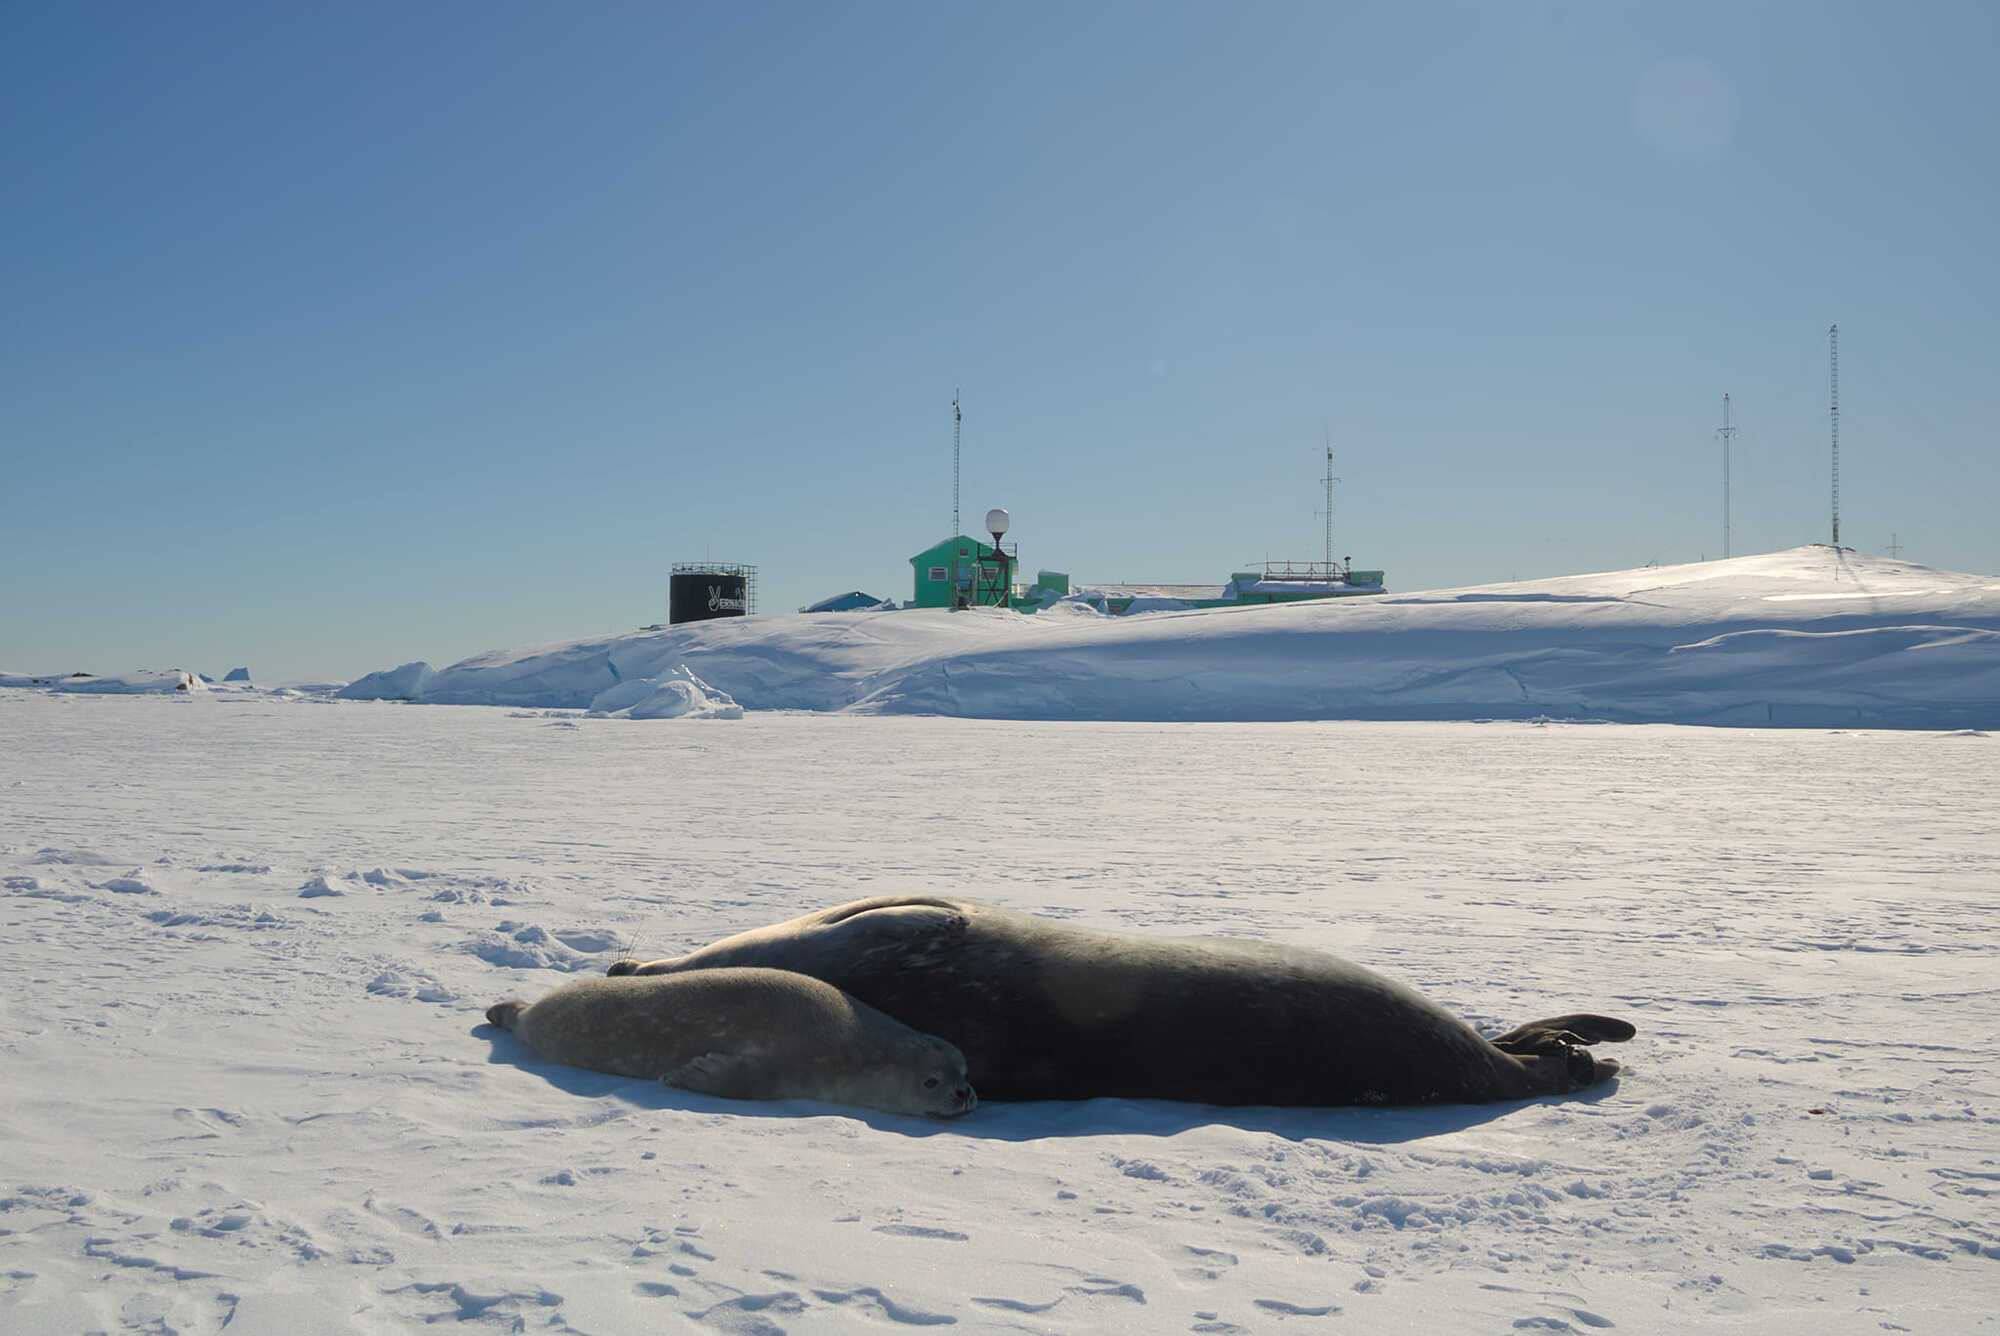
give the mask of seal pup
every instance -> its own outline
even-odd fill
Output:
[[[617,1075],[658,1079],[671,1087],[736,1099],[811,1099],[901,1114],[950,1117],[970,1112],[977,1104],[961,1052],[947,1041],[911,1028],[820,980],[773,968],[729,968],[658,977],[588,979],[570,983],[532,1003],[505,1001],[487,1009],[488,1021],[517,1035],[546,1060]]]
[[[770,966],[810,975],[956,1045],[967,1056],[971,1078],[988,1099],[1152,1098],[1224,1105],[1329,1106],[1482,1102],[1569,1093],[1611,1078],[1619,1064],[1584,1051],[1593,1042],[1628,1040],[1636,1031],[1623,1020],[1581,1013],[1531,1023],[1492,1040],[1407,986],[1324,952],[1246,940],[1145,937],[1086,930],[956,897],[884,897],[857,901],[728,938],[678,958],[613,964],[612,975],[675,976],[721,967]]]

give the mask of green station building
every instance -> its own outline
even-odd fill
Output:
[[[1267,562],[1262,570],[1237,571],[1225,585],[1118,584],[1086,590],[1102,610],[1117,615],[1140,606],[1178,606],[1191,609],[1233,607],[1383,594],[1386,587],[1382,570],[1355,570],[1344,562]],[[1066,573],[1043,570],[1031,587],[1019,584],[1017,546],[1005,543],[1001,548],[961,534],[938,542],[909,559],[913,568],[913,598],[909,606],[920,608],[951,608],[955,606],[1012,606],[1029,613],[1071,592],[1071,583]]]
[[[910,558],[914,579],[913,606],[920,608],[949,608],[955,606],[1003,606],[1013,576],[1018,547],[1010,544],[1001,549],[962,534],[939,542]]]

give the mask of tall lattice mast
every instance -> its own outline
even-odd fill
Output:
[[[1339,480],[1332,474],[1333,460],[1330,444],[1330,429],[1325,434],[1325,453],[1326,473],[1322,480],[1325,488],[1324,531],[1324,547],[1323,558],[1326,579],[1332,580],[1334,570],[1332,554],[1333,550],[1332,535],[1333,501],[1334,483]]]
[[[961,533],[960,499],[961,453],[961,417],[959,391],[955,387],[953,404],[954,432],[953,505],[951,535],[955,540]]]
[[[1737,429],[1731,425],[1731,402],[1729,393],[1723,395],[1723,422],[1717,433],[1722,443],[1723,481],[1723,530],[1725,559],[1732,556],[1731,468],[1731,449],[1732,439]]]
[[[1838,323],[1829,327],[1831,456],[1831,490],[1832,544],[1837,549],[1840,544],[1839,395],[1838,366]]]

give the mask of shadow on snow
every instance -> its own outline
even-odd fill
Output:
[[[1110,1098],[1083,1101],[983,1102],[971,1115],[945,1120],[910,1117],[807,1100],[743,1101],[698,1094],[642,1079],[615,1076],[541,1061],[528,1047],[504,1029],[481,1022],[470,1033],[491,1043],[488,1063],[516,1067],[569,1094],[590,1099],[616,1099],[637,1109],[782,1119],[828,1116],[849,1117],[876,1130],[914,1137],[955,1136],[1009,1142],[1101,1135],[1146,1135],[1168,1137],[1199,1128],[1221,1126],[1273,1135],[1292,1141],[1323,1140],[1382,1145],[1403,1143],[1471,1129],[1536,1104],[1600,1102],[1618,1088],[1617,1078],[1573,1095],[1521,1101],[1384,1108],[1298,1108],[1218,1106]]]

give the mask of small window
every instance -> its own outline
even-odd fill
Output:
[[[948,578],[947,568],[941,565],[929,567],[928,579],[934,582],[942,582]]]
[[[961,547],[958,552],[958,556],[962,558],[970,557],[972,554],[970,548]]]

